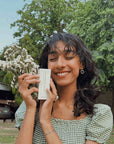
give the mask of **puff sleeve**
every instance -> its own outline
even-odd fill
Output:
[[[111,130],[112,132],[113,122],[113,118],[111,110],[109,106],[102,104],[96,104],[95,107],[95,114],[92,118],[90,122],[87,127],[87,134],[86,139],[89,140],[94,141],[100,144],[105,144],[108,139],[110,136]]]
[[[17,110],[15,114],[15,119],[16,123],[15,126],[16,128],[20,129],[22,122],[23,122],[26,110],[26,105],[24,101],[23,101]]]

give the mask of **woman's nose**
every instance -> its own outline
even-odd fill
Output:
[[[65,59],[61,56],[60,56],[57,61],[57,65],[56,65],[58,68],[65,67],[66,63]]]

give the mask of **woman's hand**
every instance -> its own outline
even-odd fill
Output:
[[[18,77],[19,88],[19,91],[22,97],[26,104],[26,106],[28,109],[31,108],[36,108],[36,101],[32,98],[31,94],[34,92],[37,92],[38,94],[38,88],[34,87],[30,88],[31,89],[28,88],[30,84],[37,83],[41,82],[40,81],[39,79],[38,81],[39,75],[35,74],[35,75],[28,74],[24,74]]]
[[[33,135],[34,125],[35,118],[36,108],[36,101],[32,98],[31,94],[34,92],[38,92],[38,88],[34,87],[33,87],[29,89],[29,85],[35,83],[39,83],[40,81],[38,80],[39,76],[39,75],[24,74],[18,77],[19,87],[19,91],[22,97],[26,104],[26,109],[27,107],[23,122],[21,126],[21,128],[15,144],[32,144]]]
[[[47,91],[49,95],[48,99],[46,100],[41,100],[40,103],[39,116],[41,125],[47,124],[50,123],[51,118],[51,114],[53,105],[53,103],[55,100],[57,96],[57,91],[53,81],[52,80],[51,78],[50,85],[50,89],[52,90],[48,90],[47,88]]]

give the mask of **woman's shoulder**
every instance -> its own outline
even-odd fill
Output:
[[[103,104],[95,104],[94,107],[94,116],[92,117],[96,116],[94,117],[104,115],[104,117],[106,117],[110,115],[112,115],[111,107],[109,105]]]
[[[105,109],[103,108],[107,109],[110,109],[110,106],[106,104],[105,104],[97,103],[99,104],[95,104],[94,107],[96,107],[100,109]]]
[[[109,106],[105,104],[95,104],[94,107],[94,114],[92,118],[92,120],[96,119],[99,120],[97,119],[102,120],[107,119],[108,120],[112,120],[113,118],[112,112],[110,106]]]
[[[86,139],[95,141],[99,143],[105,143],[109,137],[112,130],[113,124],[113,117],[110,106],[103,104],[95,104],[94,107],[94,112],[95,112],[93,116],[90,121],[90,122],[87,127],[87,137]]]
[[[111,109],[109,105],[103,104],[95,104],[94,107],[94,111],[97,112],[112,111],[111,110]]]

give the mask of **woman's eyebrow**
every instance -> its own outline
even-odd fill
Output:
[[[64,50],[62,53],[60,50],[60,54],[61,53],[65,55],[68,53],[75,53],[73,54],[77,53],[75,51],[70,49],[71,50]],[[58,51],[54,50],[53,50],[49,52],[49,55],[58,55],[59,53]]]
[[[72,49],[65,49],[64,52],[74,52],[74,50]]]
[[[58,54],[58,52],[56,51],[51,51],[50,50],[49,55],[54,54]]]
[[[76,51],[72,49],[68,49],[64,50],[64,53],[76,53]]]

